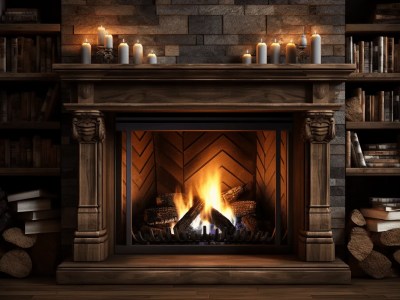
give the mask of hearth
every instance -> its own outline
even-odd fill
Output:
[[[145,284],[224,283],[228,284],[247,283],[348,283],[350,279],[349,267],[336,258],[331,226],[329,183],[330,159],[330,142],[335,136],[334,111],[340,109],[344,101],[336,89],[354,69],[354,65],[159,65],[61,65],[54,65],[68,91],[71,100],[63,105],[73,114],[73,135],[79,143],[79,203],[77,209],[78,223],[73,242],[74,252],[73,261],[65,261],[58,267],[57,280],[61,283],[128,283]],[[227,206],[232,211],[247,210],[246,216],[231,215],[221,206]],[[201,192],[204,181],[211,179],[211,193]],[[256,223],[256,229],[251,229],[251,223],[242,219],[250,215]],[[217,198],[220,204],[208,205],[210,198]],[[238,197],[230,202],[226,195]],[[193,226],[194,222],[203,222],[201,226]],[[183,217],[192,210],[190,218]]]

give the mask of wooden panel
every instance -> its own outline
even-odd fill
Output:
[[[384,32],[399,32],[400,30],[400,24],[372,24],[368,23],[370,24],[346,24],[346,33],[368,33],[368,34],[373,32],[382,34]]]
[[[346,122],[346,128],[347,130],[354,129],[400,129],[400,122]]]
[[[140,223],[143,218],[139,216],[143,213],[144,208],[149,206],[152,201],[155,201],[156,193],[156,182],[155,177],[156,175],[155,168],[154,145],[152,133],[145,131],[133,131],[131,134],[131,153],[132,160],[131,173],[132,179],[131,188],[132,210],[132,216],[133,224],[136,225]],[[139,223],[135,223],[137,219]]]
[[[280,156],[280,188],[281,218],[282,216],[281,223],[282,232],[284,236],[287,231],[288,227],[288,183],[289,185],[288,178],[288,139],[286,130],[281,132],[280,151],[281,149]]]
[[[400,80],[400,73],[353,73],[349,75],[348,81],[357,82],[396,82]]]
[[[346,176],[399,176],[400,174],[400,168],[346,168]]]

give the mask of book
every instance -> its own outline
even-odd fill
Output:
[[[11,63],[11,72],[18,72],[18,38],[12,38],[11,41],[11,57],[10,55]]]
[[[399,148],[399,147],[398,143],[381,143],[377,144],[363,144],[363,149],[368,150],[394,150]]]
[[[43,210],[47,210],[51,209],[51,199],[49,198],[36,198],[34,199],[22,200],[10,203],[10,205],[11,209],[18,213],[23,212],[38,211]]]
[[[400,163],[396,163],[382,162],[366,162],[366,166],[368,167],[377,168],[400,168]]]
[[[384,156],[396,156],[400,155],[400,150],[364,150],[363,154],[367,156],[374,156],[378,155],[383,157]]]
[[[361,208],[360,210],[362,214],[365,218],[371,218],[383,220],[400,220],[400,211],[385,211],[373,208]]]
[[[398,155],[364,155],[365,160],[384,160],[388,159],[392,160],[396,160],[400,159],[400,156]],[[365,150],[364,153],[366,152]]]
[[[345,151],[346,157],[345,164],[347,168],[350,168],[351,166],[351,156],[352,152],[351,151],[351,132],[347,130],[346,133],[346,153]]]
[[[363,154],[358,138],[357,133],[353,132],[351,132],[351,139],[352,145],[354,149],[355,157],[356,162],[357,160],[357,165],[360,167],[366,167],[366,163]]]
[[[18,193],[10,194],[7,198],[8,202],[12,202],[17,201],[29,199],[43,197],[55,197],[55,195],[50,193],[47,191],[40,189],[36,189],[38,190],[32,190]]]
[[[371,203],[376,203],[385,204],[393,203],[400,204],[400,198],[392,197],[370,197],[369,199]]]
[[[4,37],[0,37],[0,72],[6,72],[6,68],[7,64],[6,62],[7,52],[7,47],[6,38]]]
[[[44,233],[59,232],[61,228],[60,220],[56,219],[48,219],[50,220],[45,220],[25,221],[25,223],[24,230],[25,234],[35,234]]]
[[[382,232],[393,229],[400,228],[400,220],[391,220],[393,221],[386,220],[382,220],[370,218],[366,218],[367,227],[369,231],[378,232]]]
[[[388,206],[376,203],[375,203],[371,206],[374,208],[378,210],[385,211],[399,211],[400,213],[400,203],[396,206]]]
[[[33,221],[47,219],[54,219],[59,218],[61,214],[59,209],[52,209],[48,210],[44,210],[36,211],[25,212],[18,214],[18,218],[24,220],[28,220]]]

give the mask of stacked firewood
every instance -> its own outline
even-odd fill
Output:
[[[21,229],[17,227],[13,227],[13,221],[10,213],[8,209],[7,201],[4,193],[0,188],[0,235],[1,233],[0,242],[0,272],[2,272],[17,278],[23,278],[29,275],[32,270],[32,261],[30,256],[27,251],[27,249],[33,247],[37,239],[36,235],[25,235]]]
[[[393,229],[381,232],[374,232],[366,230],[366,220],[360,211],[356,209],[351,212],[350,219],[350,226],[349,239],[347,247],[352,257],[356,263],[351,265],[352,271],[357,272],[357,267],[365,273],[374,278],[378,279],[393,276],[400,268],[400,228]]]

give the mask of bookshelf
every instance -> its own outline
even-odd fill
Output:
[[[346,120],[346,131],[356,132],[364,154],[368,145],[372,144],[397,143],[397,148],[400,152],[400,122],[398,121],[400,109],[396,111],[396,96],[400,94],[400,23],[378,23],[375,11],[376,2],[370,0],[363,2],[356,0],[350,0],[346,5],[347,9],[346,16],[346,62],[360,64],[364,62],[369,67],[358,68],[359,72],[351,74],[346,83],[346,102],[352,97],[362,98],[360,100],[362,109],[363,119],[356,118],[351,121]],[[354,161],[350,161],[347,154],[346,159],[346,208],[348,212],[356,208],[369,207],[369,197],[400,197],[398,186],[400,175],[400,167],[356,167]],[[360,56],[356,59],[354,50],[349,49],[350,37],[359,52],[362,44],[364,47]],[[379,36],[388,37],[382,47],[379,49]],[[377,63],[380,58],[381,52],[383,56],[383,73]],[[351,148],[349,138],[346,138],[346,154]],[[369,157],[379,157],[374,161],[380,161],[379,155],[370,155]],[[387,114],[381,115],[381,109]],[[352,52],[353,60],[349,60]],[[365,9],[360,10],[361,4]],[[371,106],[368,101],[373,101]],[[363,51],[365,55],[361,58]],[[372,108],[374,112],[368,111]]]

